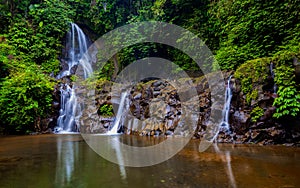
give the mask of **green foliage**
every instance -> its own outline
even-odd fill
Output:
[[[273,116],[277,118],[284,116],[290,115],[291,116],[296,116],[299,114],[300,108],[300,92],[298,91],[297,90],[296,86],[294,73],[294,69],[288,66],[282,65],[275,69],[275,81],[278,87],[278,92],[277,90],[278,97],[274,99],[274,103],[273,105],[277,107],[276,112]]]
[[[33,62],[36,64],[41,65],[41,69],[46,73],[58,73],[59,69],[59,64],[58,57],[62,48],[61,41],[69,27],[69,24],[74,13],[71,9],[71,7],[62,1],[56,0],[48,0],[38,4],[30,4],[30,1],[23,1],[17,5],[22,11],[14,16],[11,20],[12,23],[7,27],[8,31],[7,38],[9,43],[14,49],[14,55],[16,55],[24,61],[22,62]]]
[[[258,91],[259,90],[255,89],[251,91],[246,94],[246,102],[247,104],[251,104],[252,99],[253,100],[256,100],[258,97]]]
[[[11,17],[11,13],[9,9],[10,8],[8,4],[9,3],[1,3],[0,6],[0,34],[4,34],[2,33],[6,32],[7,26],[9,25]]]
[[[103,34],[128,23],[156,20],[172,23],[188,29],[203,40],[213,52],[220,65],[221,69],[237,70],[234,76],[241,81],[242,91],[248,104],[257,98],[261,88],[257,88],[269,77],[268,65],[271,61],[277,66],[275,81],[279,88],[278,95],[274,102],[277,110],[274,116],[279,117],[290,115],[294,116],[299,115],[299,88],[294,79],[293,70],[291,62],[293,57],[300,59],[300,32],[299,14],[300,4],[299,0],[252,1],[248,0],[221,0],[215,1],[203,0],[199,1],[193,0],[143,0],[135,1],[113,0],[45,0],[41,1],[25,0],[20,1],[4,0],[0,7],[0,58],[1,112],[8,111],[0,117],[7,127],[22,129],[31,123],[35,117],[45,115],[48,103],[51,82],[45,74],[58,73],[60,68],[58,59],[61,55],[62,42],[69,27],[69,23],[74,20],[96,39]],[[185,71],[199,71],[198,66],[185,54],[176,49],[161,44],[147,43],[133,45],[123,49],[116,54],[120,70],[136,60],[150,56],[160,57],[168,59],[180,66]],[[86,84],[92,83],[99,89],[105,86],[114,75],[114,62],[111,59],[95,77],[86,81]],[[255,122],[261,111],[257,106],[252,113]],[[130,34],[138,38],[144,35],[138,31],[133,29]],[[105,114],[110,112],[110,106],[103,106],[102,112]],[[13,110],[20,115],[19,121],[14,115]],[[178,41],[189,41],[185,38],[180,37]],[[40,86],[42,92],[36,92]],[[27,92],[33,89],[35,94]],[[204,68],[211,69],[210,65]],[[192,49],[192,45],[186,47]],[[48,102],[42,103],[42,99]]]
[[[270,58],[261,58],[257,59],[248,61],[240,66],[236,71],[234,75],[235,77],[241,81],[242,91],[243,93],[247,95],[247,103],[251,102],[252,99],[256,99],[258,94],[257,90],[253,89],[260,84],[264,83],[266,80],[269,74],[269,70],[266,68],[268,67],[270,62]]]
[[[17,55],[21,55],[30,53],[30,48],[33,42],[32,39],[32,35],[34,34],[34,30],[32,28],[30,24],[27,20],[23,19],[19,19],[19,20],[14,22],[13,25],[11,25],[9,30],[8,37],[9,42],[16,50]]]
[[[128,21],[131,11],[133,12],[135,7],[134,6],[134,1],[112,0],[96,0],[91,2],[90,0],[84,0],[82,1],[77,1],[72,3],[72,7],[75,7],[76,11],[76,19],[83,23],[87,25],[95,32],[100,35],[102,35],[107,32],[120,26],[124,25]]]
[[[71,7],[71,6],[67,4],[63,1],[57,0],[48,0],[44,1],[40,4],[31,4],[29,7],[29,13],[30,17],[28,18],[32,19],[33,26],[36,31],[37,32],[47,37],[60,38],[61,38],[65,35],[65,31],[69,28],[69,24],[72,20],[71,19],[74,15],[74,11]]]
[[[251,116],[251,121],[253,122],[257,122],[257,121],[260,117],[264,115],[264,110],[258,106],[254,108],[253,108],[250,114]]]
[[[8,44],[5,38],[6,38],[6,35],[2,35],[4,36],[0,36],[2,42],[0,42],[0,82],[1,80],[1,79],[7,77],[9,73],[9,65],[11,61],[12,58],[14,58],[13,55],[14,55],[14,51],[12,46]]]
[[[294,58],[300,58],[300,33],[293,35],[291,40],[287,40],[285,43],[285,46],[281,46],[279,51],[273,56],[272,61],[276,63],[275,76],[275,82],[278,87],[278,92],[277,90],[278,97],[274,101],[273,105],[277,107],[276,112],[273,116],[279,118],[286,116],[295,116],[299,115],[300,107],[300,97],[299,86],[296,85],[294,72],[295,70],[292,64]],[[299,30],[300,24],[296,25]]]
[[[213,30],[218,41],[219,45],[216,57],[221,66],[222,69],[234,69],[246,61],[252,59],[271,56],[279,50],[280,46],[285,45],[286,41],[294,39],[299,32],[297,27],[299,14],[300,4],[298,0],[294,1],[283,0],[263,1],[258,2],[249,0],[239,0],[235,1],[221,0],[215,3],[214,3],[209,11],[210,15],[210,22],[214,23]]]
[[[101,106],[98,111],[98,114],[102,116],[109,117],[113,116],[114,115],[113,110],[113,108],[111,104],[105,104]]]
[[[11,0],[7,5],[9,8],[9,21],[3,31],[7,31],[0,43],[1,82],[0,97],[1,127],[10,132],[18,131],[23,133],[34,130],[34,121],[39,117],[43,118],[51,111],[52,93],[54,83],[51,78],[43,73],[57,73],[59,70],[59,65],[58,56],[61,49],[61,39],[64,35],[70,19],[66,15],[71,13],[65,11],[65,7],[58,8],[57,5],[62,3],[61,1],[53,0],[44,1],[38,5],[30,5],[30,1],[25,0],[19,3],[11,4]],[[65,15],[65,19],[59,15]]]
[[[27,130],[34,130],[33,126],[34,122],[37,117],[44,117],[50,112],[52,99],[52,93],[54,82],[47,76],[41,73],[37,67],[32,65],[23,70],[19,70],[18,72],[15,72],[8,77],[1,83],[0,96],[0,118],[5,129],[9,131],[19,131],[24,133]]]

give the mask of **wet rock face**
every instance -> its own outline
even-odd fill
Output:
[[[231,125],[234,125],[232,129],[236,134],[241,135],[245,134],[249,128],[250,124],[250,114],[249,114],[246,112],[239,110],[235,110],[232,116],[232,121]]]
[[[231,105],[230,116],[230,124],[232,128],[232,135],[230,135],[231,139],[224,139],[227,136],[221,135],[218,137],[223,139],[218,141],[224,142],[247,143],[270,144],[296,143],[300,141],[298,134],[292,134],[296,136],[293,137],[291,133],[300,133],[294,125],[299,124],[299,117],[296,117],[289,120],[280,120],[273,118],[273,115],[276,111],[276,107],[273,106],[274,99],[278,96],[277,95],[274,90],[274,81],[271,75],[269,75],[267,71],[267,77],[264,81],[260,79],[252,84],[252,90],[257,91],[257,95],[249,100],[246,99],[250,97],[243,93],[241,89],[241,84],[240,80],[235,79],[231,80],[234,82],[232,90],[233,90],[233,96]],[[262,113],[258,115],[252,112],[256,109],[255,108],[261,109]],[[265,69],[268,71],[270,69]]]
[[[170,83],[160,80],[152,80],[145,83],[139,84],[131,89],[129,97],[130,98],[129,111],[132,116],[128,118],[129,124],[126,128],[125,126],[126,132],[141,135],[157,136],[162,135],[170,135],[176,129],[179,119],[180,119],[181,109],[180,101],[176,90]],[[134,118],[138,119],[141,125],[134,125]]]
[[[139,83],[129,89],[128,96],[128,109],[127,118],[122,121],[122,131],[127,134],[144,135],[153,136],[182,134],[184,130],[181,120],[182,108],[181,110],[182,99],[178,96],[186,96],[192,86],[195,88],[198,94],[199,108],[197,113],[197,125],[194,136],[200,138],[208,131],[206,127],[210,124],[211,108],[213,103],[210,89],[206,77],[202,76],[184,84],[185,88],[178,93],[176,89],[169,83],[165,81],[152,79]],[[233,94],[230,107],[229,116],[230,131],[221,130],[217,138],[218,142],[250,143],[269,144],[293,143],[300,142],[300,128],[294,125],[300,125],[299,117],[286,121],[281,121],[277,120],[272,117],[277,109],[272,105],[275,97],[272,89],[274,83],[270,76],[264,82],[260,81],[253,85],[253,90],[257,91],[250,101],[242,91],[241,82],[233,76],[230,81],[230,86]],[[105,133],[113,125],[114,117],[101,117],[97,112],[100,106],[107,104],[117,105],[116,99],[122,91],[118,93],[112,93],[111,86],[112,83],[106,83],[96,88],[96,94],[95,101],[78,101],[89,107],[82,115],[80,120],[82,125],[81,132],[90,133]],[[59,111],[58,104],[60,99],[57,86],[54,98],[53,108]],[[262,114],[254,120],[252,114],[255,107],[262,109]],[[223,76],[225,80],[218,80],[216,81],[225,83],[233,72],[223,72]],[[224,104],[215,104],[215,110],[222,112]],[[224,97],[224,93],[214,93],[216,99]],[[84,100],[80,98],[80,93],[85,93],[84,89],[79,90],[79,100]],[[58,121],[55,115],[51,117],[53,122]],[[54,127],[50,121],[47,128]]]
[[[114,117],[100,116],[99,113],[99,108],[104,105],[112,105],[111,85],[111,83],[107,81],[96,87],[95,97],[89,98],[84,95],[88,92],[86,88],[78,88],[80,92],[77,92],[78,103],[80,104],[84,104],[84,109],[81,116],[80,120],[80,132],[83,133],[105,133],[107,132],[109,127],[113,125],[114,119]]]

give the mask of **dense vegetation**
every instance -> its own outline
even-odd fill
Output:
[[[255,68],[247,74],[235,74],[242,82],[242,91],[247,95],[248,101],[256,97],[251,85],[255,80],[264,67],[259,67],[262,63],[266,65],[272,61],[276,67],[276,76],[275,81],[279,89],[274,105],[278,107],[275,117],[295,116],[299,115],[300,107],[299,83],[295,81],[293,59],[300,58],[300,24],[299,20],[300,0],[253,1],[249,0],[219,0],[215,1],[203,0],[199,1],[193,0],[60,0],[2,0],[0,8],[0,127],[8,132],[34,130],[34,122],[39,118],[47,117],[51,111],[52,91],[56,81],[50,75],[57,75],[60,69],[59,62],[64,38],[70,22],[75,22],[84,28],[93,41],[110,30],[129,23],[153,20],[173,23],[190,30],[204,41],[213,52],[223,70],[234,70],[242,66]],[[150,43],[131,46],[116,54],[110,64],[106,65],[102,71],[101,76],[111,80],[116,75],[116,71],[137,59],[148,56],[158,56],[170,59],[186,70],[193,71],[200,71],[195,64],[189,57],[175,49],[163,45]],[[260,109],[256,108],[254,121],[262,113]]]

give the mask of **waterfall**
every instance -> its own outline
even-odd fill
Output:
[[[226,131],[230,131],[229,122],[230,104],[231,106],[232,92],[230,87],[230,83],[232,76],[232,75],[228,78],[225,94],[225,102],[222,114],[223,114],[223,120],[222,118],[221,128],[222,126],[225,130]]]
[[[274,65],[272,61],[270,64],[270,73],[272,78],[274,82],[273,88],[273,92],[275,95],[277,91],[277,87],[274,80],[275,76],[274,67]]]
[[[71,28],[67,35],[66,49],[67,51],[66,56],[68,68],[62,71],[57,77],[57,79],[61,79],[61,78],[75,74],[75,71],[79,63],[83,66],[85,78],[89,76],[92,72],[91,64],[90,66],[89,62],[87,53],[88,45],[87,38],[83,32],[75,23],[71,23]],[[78,122],[80,115],[80,107],[77,103],[77,99],[75,91],[76,87],[75,85],[70,85],[68,78],[66,83],[62,83],[60,88],[61,96],[61,107],[59,112],[59,116],[57,122],[57,127],[55,128],[55,132],[79,132],[79,128],[76,122]]]
[[[56,128],[56,132],[62,132],[60,131],[71,132],[77,132],[80,130],[79,129],[76,125],[76,120],[80,117],[75,115],[78,114],[76,110],[78,109],[76,94],[75,93],[74,88],[72,88],[67,84],[62,84],[60,89],[61,95],[61,108],[59,112],[60,114],[58,119],[57,122],[58,127]]]
[[[74,23],[71,23],[71,31],[68,33],[67,48],[69,48],[68,52],[68,56],[69,60],[68,65],[69,67],[68,72],[71,73],[71,68],[78,64],[78,61],[82,58],[84,54],[87,50],[87,40],[85,35],[81,29]]]
[[[111,129],[107,134],[118,134],[119,125],[125,108],[126,107],[125,103],[126,103],[127,92],[122,92],[119,105],[115,120],[113,125]]]

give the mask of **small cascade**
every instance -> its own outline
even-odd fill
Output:
[[[62,84],[60,89],[61,95],[61,106],[60,113],[59,117],[57,121],[58,129],[57,127],[56,132],[63,132],[61,131],[68,132],[79,132],[79,128],[76,125],[76,119],[78,122],[79,116],[77,112],[81,110],[78,108],[76,95],[73,87],[72,89],[68,84]]]
[[[88,47],[88,43],[86,35],[83,32],[75,23],[71,23],[71,28],[67,35],[66,46],[67,53],[65,58],[67,61],[68,68],[65,68],[57,77],[57,79],[64,78],[62,77],[69,76],[75,73],[76,68],[79,62],[84,56],[85,52],[87,52]]]
[[[107,134],[111,135],[116,134],[118,134],[119,127],[121,120],[122,117],[125,109],[126,107],[126,102],[127,92],[122,92],[119,105],[118,109],[114,123],[111,128],[108,132]]]
[[[274,67],[274,65],[272,61],[270,64],[270,73],[272,78],[274,82],[273,88],[273,92],[275,95],[277,91],[277,87],[274,80],[275,76]]]
[[[220,128],[226,129],[224,130],[226,131],[230,131],[229,118],[230,108],[232,96],[232,92],[231,90],[230,83],[232,76],[232,75],[228,78],[225,94],[225,102],[222,114],[223,117],[222,122]]]
[[[61,72],[56,78],[59,79],[75,74],[75,72],[79,63],[83,66],[85,75],[86,78],[92,71],[91,67],[89,64],[88,57],[85,53],[87,52],[88,46],[87,38],[83,32],[75,23],[71,23],[71,28],[67,35],[66,50],[67,50],[66,57],[66,61],[69,68],[64,68]],[[70,84],[70,80],[65,78],[66,82],[61,85],[60,89],[61,95],[61,107],[59,112],[59,116],[57,122],[57,126],[54,131],[59,133],[66,132],[79,132],[79,128],[76,122],[78,122],[80,115],[80,111],[81,113],[80,107],[77,103],[77,99],[75,91],[76,86]]]

